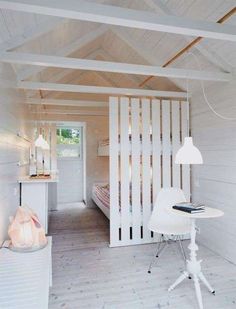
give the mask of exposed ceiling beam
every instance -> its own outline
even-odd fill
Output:
[[[197,41],[199,42],[195,45],[191,47],[197,50],[211,63],[220,69],[225,72],[232,72],[232,66],[214,51],[214,52],[210,50],[205,46],[203,42]],[[171,10],[168,7],[162,0],[144,0],[149,7],[153,9],[158,13],[160,11],[165,14],[168,15],[175,15],[175,13]],[[184,38],[187,43],[190,43],[194,40],[188,37],[184,37]]]
[[[96,39],[104,34],[107,30],[107,26],[103,25],[90,32],[79,38],[63,48],[56,51],[55,55],[60,56],[68,56],[73,53],[82,48]],[[30,67],[20,70],[18,74],[17,73],[18,80],[23,80],[27,79],[33,75],[39,73],[45,69],[46,68],[38,67]]]
[[[26,100],[26,104],[30,104],[35,105],[39,104],[40,105],[47,105],[66,106],[70,106],[89,107],[106,107],[108,106],[108,102],[104,101],[95,101],[77,100],[70,100],[56,99],[44,98],[46,99],[27,98]]]
[[[186,78],[196,80],[224,81],[228,81],[232,80],[232,73],[211,72],[207,71],[190,70],[175,68],[165,68],[158,66],[140,65],[115,62],[111,62],[95,60],[61,57],[57,56],[53,56],[38,54],[23,53],[11,52],[2,52],[0,55],[0,61],[6,63],[25,64],[39,66],[50,67],[85,70],[94,71],[107,72],[120,73],[140,75],[147,75],[163,77],[176,78]]]
[[[109,112],[107,111],[96,110],[94,111],[84,111],[78,110],[74,111],[62,110],[44,110],[40,112],[41,116],[44,115],[73,115],[90,116],[108,116]],[[38,111],[30,111],[30,114],[38,114]]]
[[[75,1],[71,0],[63,1],[65,0],[33,0],[9,0],[5,1],[0,1],[0,8],[39,14],[62,17],[71,19],[75,19],[101,23],[155,31],[173,33],[177,34],[197,36],[232,41],[236,42],[236,30],[234,26],[226,25],[221,25],[211,22],[199,20],[194,20],[183,17],[178,17],[169,15],[163,16],[159,16],[155,13],[124,8],[119,7],[93,3],[80,0]]]
[[[80,73],[75,75],[74,77],[67,80],[66,81],[67,84],[80,84],[80,83],[85,76],[85,79],[88,72],[86,71],[81,71]],[[70,70],[65,70],[62,72],[58,74],[56,74],[55,78],[51,79],[45,82],[55,83],[56,82],[61,82],[61,78],[58,78],[63,76],[63,78],[72,73],[73,70],[69,69]],[[94,76],[95,74],[99,79],[103,80],[107,85],[108,82],[108,87],[116,87],[118,86],[111,81],[104,78],[100,72],[93,72]],[[43,94],[45,99],[50,98],[51,98],[50,93],[52,92],[48,91],[44,91],[44,93]],[[60,92],[53,96],[56,100],[57,97],[60,97]],[[98,51],[97,52],[98,54]]]
[[[187,96],[186,92],[165,91],[149,90],[143,89],[121,88],[110,87],[88,86],[81,85],[63,84],[51,83],[29,82],[18,82],[17,88],[20,89],[41,90],[45,90],[61,92],[89,93],[101,94],[105,94],[112,95],[112,94],[119,95],[132,95],[139,96],[158,97],[162,98],[166,97],[171,98],[186,98]]]
[[[36,25],[36,26],[28,28],[21,34],[12,37],[7,41],[0,44],[0,49],[1,51],[6,50],[14,50],[14,49],[19,47],[30,41],[39,37],[42,35],[51,31],[61,24],[68,22],[66,19],[57,18],[56,20],[54,19],[50,19],[49,21],[42,23]]]
[[[101,48],[99,48],[90,54],[86,56],[86,60],[89,56],[89,59],[93,59],[98,56],[101,56],[103,60],[104,59],[111,61],[117,60],[108,53],[108,52]],[[74,70],[71,69],[67,70],[63,70],[59,73],[53,75],[53,77],[46,81],[48,82],[59,82],[73,71]],[[82,71],[79,75],[76,76],[76,79],[71,79],[66,82],[79,84],[82,76],[83,75],[87,73],[86,71]],[[140,78],[134,75],[126,75],[126,78],[136,84],[137,86],[140,82]],[[105,79],[106,80],[104,81],[109,83],[111,87],[116,87],[117,85],[113,83],[112,82],[110,78],[107,78],[102,75],[98,72],[93,72],[101,78]],[[47,92],[44,92],[44,98],[47,98]],[[151,88],[147,87],[145,88],[149,89]]]

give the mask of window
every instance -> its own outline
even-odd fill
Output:
[[[66,128],[62,127],[64,128],[57,128],[57,156],[60,158],[70,158],[72,157],[77,158],[81,158],[81,138],[82,128],[75,128],[77,129],[71,128]]]

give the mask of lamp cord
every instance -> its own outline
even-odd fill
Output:
[[[207,104],[210,110],[218,117],[224,120],[235,121],[236,121],[236,117],[233,118],[224,116],[219,113],[214,109],[212,105],[209,101],[206,94],[205,85],[203,80],[200,80],[201,87],[205,101]],[[194,53],[190,52],[188,52],[187,55],[188,57],[191,54],[195,60],[200,71],[202,71],[202,68],[199,61],[197,57]],[[188,81],[188,76],[187,79],[187,102],[188,100]]]

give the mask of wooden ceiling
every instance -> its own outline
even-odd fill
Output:
[[[194,38],[190,36],[117,26],[62,18],[1,9],[0,14],[0,50],[7,50],[30,53],[107,61],[147,65],[156,65],[161,66],[165,63]],[[111,87],[132,88],[138,88],[146,78],[142,75],[66,69],[60,68],[47,68],[36,66],[17,64],[12,64],[19,80],[42,82],[49,82]],[[166,14],[213,22],[216,21],[235,6],[235,0],[149,0],[140,1],[136,0],[123,1],[119,0],[95,0],[86,2],[93,2],[128,8],[137,10],[154,12],[161,16]],[[236,43],[227,41],[205,38],[200,42],[192,47],[192,51],[196,54],[204,70],[216,72],[234,72],[236,65]],[[67,100],[107,101],[109,95],[103,94],[72,93],[49,91],[38,91],[26,90],[27,98],[45,98]],[[154,77],[142,86],[146,89],[172,91],[185,91],[185,80],[162,77]],[[186,67],[196,69],[196,62],[189,57],[182,56],[170,65],[174,68],[182,68]],[[236,25],[236,16],[234,15],[225,22],[230,25]],[[197,87],[198,83],[193,81],[193,86]]]

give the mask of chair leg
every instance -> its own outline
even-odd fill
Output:
[[[158,244],[157,252],[156,253],[153,257],[150,264],[148,269],[148,273],[151,273],[151,269],[155,260],[155,259],[159,257],[161,253],[167,245],[168,244],[166,240],[164,239],[164,235],[162,234],[160,238],[160,240]]]
[[[160,256],[159,255],[160,248],[162,244],[163,240],[164,242],[164,237],[162,233],[160,239],[160,240],[157,247],[156,257]]]
[[[176,236],[175,238],[171,240],[167,238],[167,240],[163,234],[162,234],[160,238],[160,240],[158,244],[157,251],[153,258],[152,259],[148,269],[148,273],[151,273],[151,271],[153,264],[155,260],[155,258],[158,258],[163,250],[165,249],[167,245],[173,241],[176,242],[178,242],[181,254],[185,264],[186,264],[187,259],[186,256],[182,243],[181,238],[180,236]],[[191,279],[190,276],[189,278]]]

